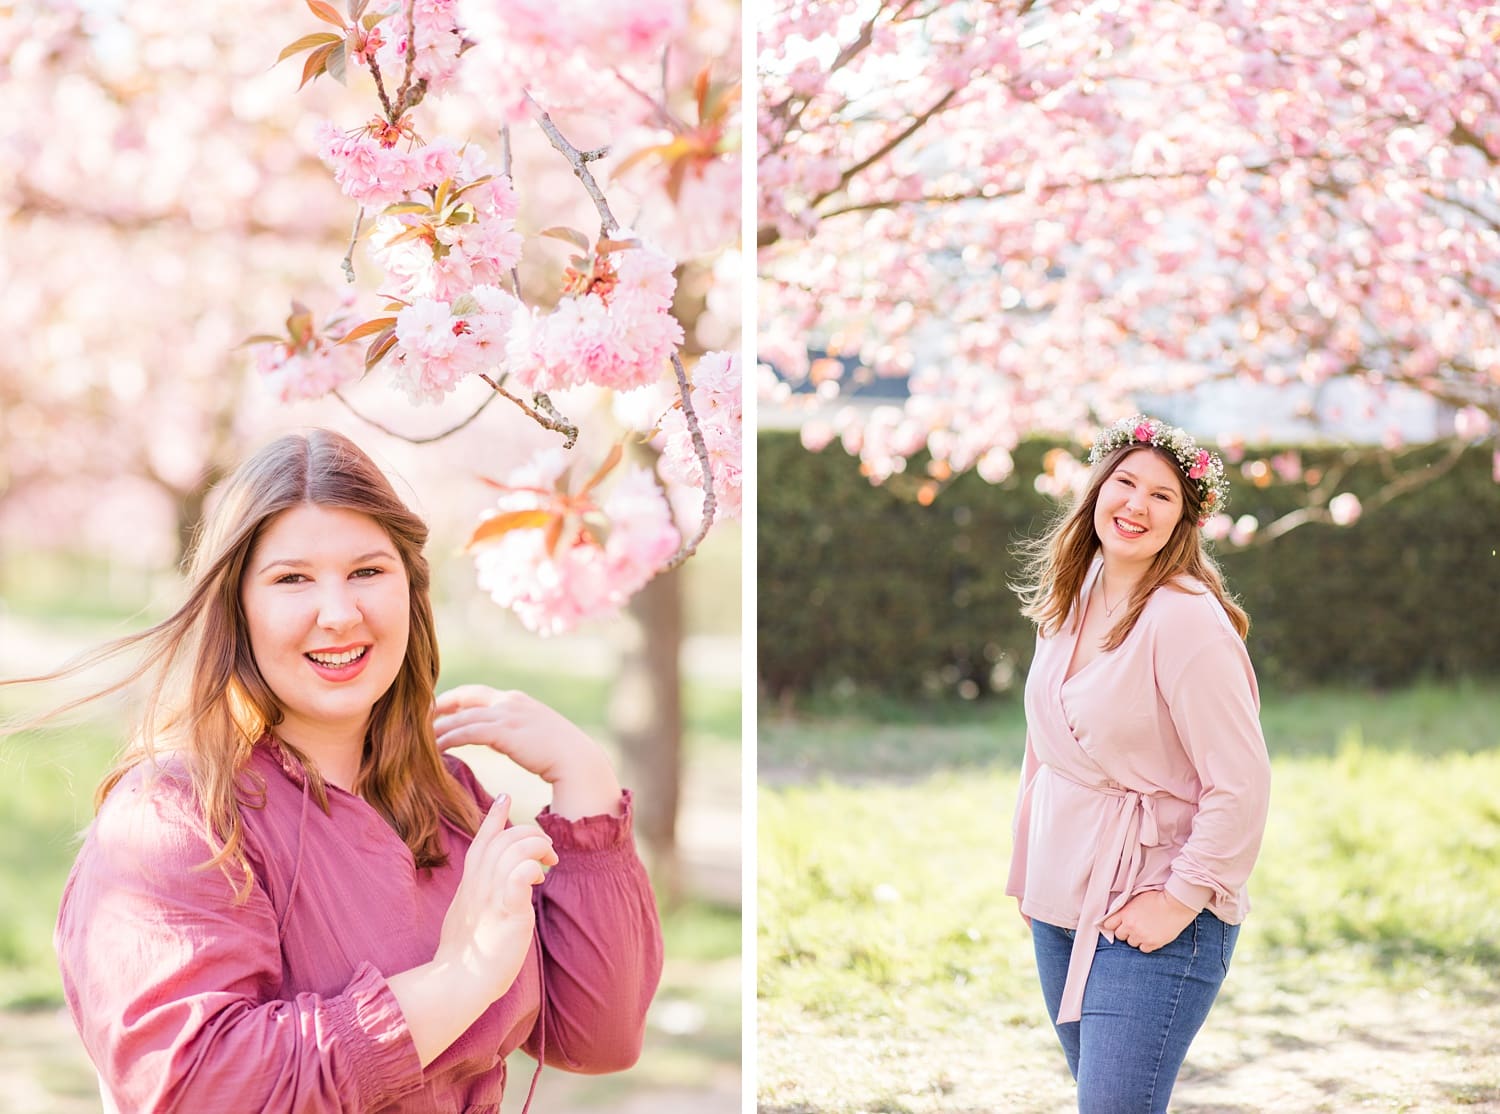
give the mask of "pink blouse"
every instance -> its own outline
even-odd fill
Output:
[[[247,903],[237,904],[224,871],[199,868],[210,856],[191,786],[179,763],[167,762],[154,778],[140,766],[119,782],[92,825],[64,890],[56,937],[67,1004],[100,1076],[105,1101],[121,1111],[371,1112],[497,1114],[505,1082],[505,1055],[520,1046],[541,1062],[588,1073],[624,1069],[636,1060],[663,961],[660,931],[650,883],[633,847],[629,793],[622,817],[596,816],[570,822],[545,812],[537,820],[553,840],[560,860],[536,890],[537,936],[515,984],[425,1070],[385,976],[431,961],[471,840],[445,824],[446,867],[418,871],[402,839],[365,800],[329,785],[327,815],[312,801],[300,766],[269,738],[255,748],[249,769],[266,787],[243,811],[253,884]],[[447,768],[486,810],[492,801],[462,761],[446,755]]]
[[[1028,730],[1007,894],[1018,897],[1025,915],[1077,932],[1057,1021],[1077,1021],[1101,922],[1139,892],[1163,889],[1193,910],[1207,909],[1227,924],[1241,923],[1249,909],[1246,883],[1260,846],[1269,804],[1269,761],[1258,717],[1258,689],[1248,654],[1222,607],[1199,581],[1182,578],[1183,592],[1167,586],[1153,593],[1133,630],[1116,650],[1100,654],[1065,681],[1079,633],[1073,623],[1052,637],[1040,637],[1024,691]],[[1080,596],[1080,615],[1102,567],[1097,561]]]

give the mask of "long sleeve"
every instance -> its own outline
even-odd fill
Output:
[[[633,844],[633,795],[625,790],[619,816],[593,816],[571,821],[544,810],[535,821],[551,838],[560,861],[533,892],[542,960],[543,997],[542,1016],[523,1046],[529,1054],[552,1066],[579,1073],[603,1073],[627,1069],[637,1061],[644,1036],[646,1013],[661,977],[663,946],[654,892]],[[473,794],[482,811],[488,809],[493,799],[468,767],[451,754],[444,757],[451,774]]]
[[[544,811],[536,820],[552,839],[560,860],[536,892],[538,934],[543,952],[544,1020],[525,1045],[527,1051],[551,1064],[574,1072],[599,1073],[622,1070],[636,1063],[644,1036],[646,1013],[662,974],[663,946],[655,900],[646,871],[634,849],[632,800],[627,789],[620,817],[595,816],[569,821]]]
[[[422,1069],[403,1016],[382,975],[369,963],[361,964],[341,993],[329,997],[303,992],[283,1001],[278,996],[282,975],[277,919],[266,893],[256,885],[243,905],[236,902],[230,879],[218,868],[202,869],[211,854],[187,786],[169,775],[152,783],[136,772],[117,785],[93,826],[64,892],[55,939],[68,1005],[106,1090],[122,1113],[218,1110],[231,1095],[236,1109],[305,1114],[376,1109],[423,1085]]]
[[[1189,837],[1174,860],[1165,889],[1192,909],[1201,909],[1216,896],[1227,901],[1245,885],[1258,854],[1269,810],[1270,766],[1259,718],[1256,681],[1244,645],[1232,632],[1219,632],[1184,658],[1186,662],[1174,678],[1162,678],[1163,689],[1175,727],[1203,787]]]

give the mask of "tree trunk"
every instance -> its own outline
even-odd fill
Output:
[[[673,905],[681,898],[680,866],[676,843],[676,821],[680,791],[682,758],[682,719],[680,653],[683,630],[683,608],[680,569],[654,578],[627,606],[619,642],[619,665],[609,704],[609,727],[622,755],[622,781],[635,794],[635,827],[655,884],[664,904]]]

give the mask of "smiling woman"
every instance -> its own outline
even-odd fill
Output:
[[[1082,497],[1031,550],[1030,582],[1021,587],[1025,614],[1037,624],[1037,647],[1025,689],[1027,736],[1007,893],[1017,898],[1032,936],[1045,1005],[1078,1086],[1079,1111],[1165,1112],[1180,1067],[1224,980],[1249,903],[1245,885],[1259,850],[1268,810],[1269,764],[1259,720],[1258,686],[1243,641],[1249,625],[1203,545],[1200,524],[1226,497],[1222,462],[1179,430],[1138,415],[1101,432],[1089,457],[1096,466]]]
[[[599,746],[561,716],[523,694],[470,685],[435,698],[438,656],[423,548],[427,532],[364,453],[339,435],[318,430],[273,441],[229,478],[195,548],[188,602],[157,627],[104,647],[64,675],[123,652],[145,652],[130,678],[152,683],[137,739],[98,790],[98,811],[63,893],[56,940],[68,1005],[97,1070],[107,1111],[223,1110],[226,1095],[243,1111],[497,1111],[505,1085],[505,1056],[517,1047],[566,1070],[615,1071],[634,1062],[663,959],[653,894],[633,845],[631,803]],[[448,746],[487,744],[552,784],[554,800],[533,825],[509,825],[507,796],[492,799]]]

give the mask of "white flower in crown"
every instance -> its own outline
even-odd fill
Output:
[[[1210,516],[1222,512],[1227,503],[1228,483],[1222,459],[1218,455],[1198,446],[1192,436],[1180,428],[1138,414],[1117,422],[1101,431],[1091,447],[1088,459],[1090,464],[1096,464],[1117,449],[1134,444],[1149,445],[1165,450],[1172,454],[1189,480],[1196,482],[1202,497],[1198,525],[1203,526]]]

